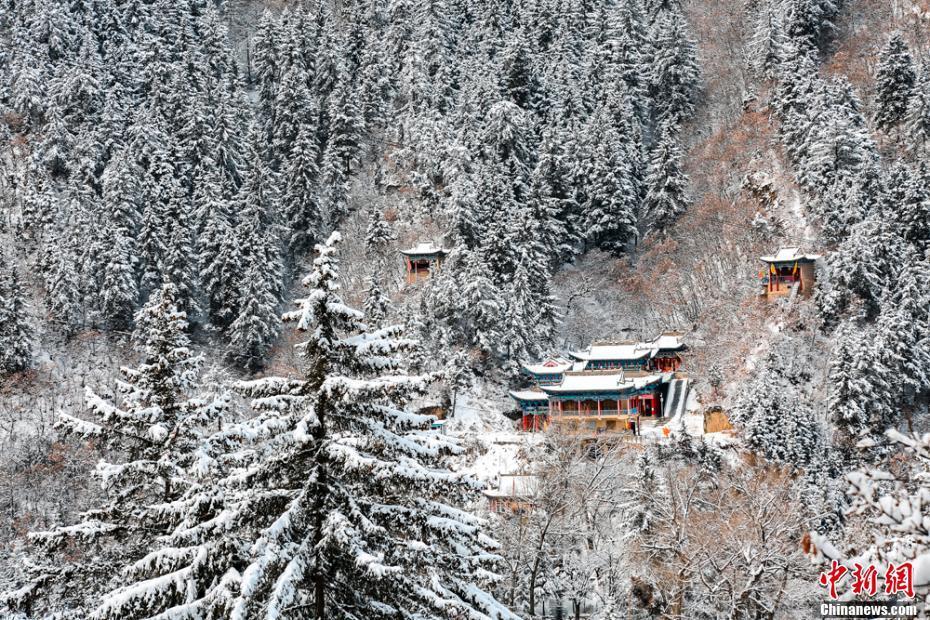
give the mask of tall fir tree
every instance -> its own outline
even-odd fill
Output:
[[[586,164],[582,173],[584,201],[582,207],[586,237],[601,248],[619,255],[633,246],[638,238],[637,223],[642,189],[637,174],[635,157],[638,148],[615,129],[606,108],[602,108],[589,119],[584,147]]]
[[[177,290],[171,283],[156,290],[137,316],[135,337],[144,359],[137,368],[122,368],[123,380],[116,385],[122,397],[121,405],[88,388],[85,401],[91,416],[87,419],[62,413],[56,425],[64,434],[94,441],[105,453],[93,473],[107,492],[102,504],[80,515],[78,522],[29,535],[43,555],[30,565],[28,592],[36,599],[34,609],[60,609],[62,603],[80,613],[102,619],[146,617],[144,605],[127,606],[99,596],[144,565],[154,539],[166,532],[164,515],[172,513],[172,503],[197,484],[198,472],[210,467],[202,448],[205,429],[214,424],[226,408],[226,398],[205,398],[199,393],[198,378],[202,358],[191,350],[185,331],[187,327],[185,315],[178,307]],[[70,553],[73,546],[87,550],[81,554]]]
[[[23,290],[20,285],[15,269],[0,260],[0,375],[23,371],[32,365],[32,346],[34,338]]]
[[[99,294],[103,317],[112,328],[124,330],[130,328],[139,299],[137,255],[135,236],[139,221],[137,169],[124,150],[114,152],[109,164],[103,174],[103,197],[108,214],[105,225],[109,246],[105,252],[102,281]]]
[[[493,541],[483,533],[480,520],[454,505],[470,497],[477,484],[468,475],[452,473],[442,466],[446,457],[462,450],[452,439],[427,432],[433,418],[404,411],[407,400],[425,389],[431,377],[404,373],[404,353],[415,343],[402,337],[398,327],[366,328],[363,314],[345,305],[338,294],[337,232],[321,248],[305,281],[310,293],[297,310],[286,315],[307,338],[296,348],[302,360],[301,378],[269,378],[240,383],[238,389],[251,398],[260,415],[224,431],[225,437],[236,440],[230,455],[237,467],[225,478],[178,503],[186,512],[175,532],[161,539],[161,547],[126,573],[128,583],[103,600],[104,618],[141,611],[151,616],[173,608],[195,616],[240,619],[256,617],[283,617],[297,610],[308,617],[382,619],[450,614],[517,620],[488,593],[495,558]],[[183,593],[177,589],[177,576],[183,576]]]
[[[930,146],[930,63],[924,62],[921,66],[908,108],[905,120],[905,126],[910,150],[918,155],[926,154]]]
[[[252,167],[244,184],[238,224],[235,233],[240,258],[238,296],[236,307],[237,315],[229,327],[230,356],[248,370],[255,370],[263,365],[265,357],[279,331],[278,309],[283,281],[283,267],[281,257],[279,225],[276,219],[279,207],[276,176],[261,157],[257,131],[252,131]]]
[[[281,205],[286,227],[289,232],[287,243],[288,253],[293,259],[310,248],[312,244],[323,232],[323,218],[320,201],[318,158],[317,146],[313,128],[305,122],[299,127],[294,143],[284,167],[284,184],[281,200]]]
[[[689,180],[681,167],[682,155],[677,133],[672,126],[665,124],[661,130],[661,134],[652,151],[651,158],[645,182],[646,193],[643,205],[646,220],[650,228],[659,231],[665,231],[680,216],[686,211],[690,203],[687,191]]]
[[[900,33],[895,33],[889,40],[879,56],[879,63],[875,78],[876,86],[875,123],[878,128],[887,132],[904,121],[916,81],[916,75],[908,45]]]
[[[654,53],[651,65],[651,87],[654,110],[659,121],[675,124],[690,120],[696,107],[700,86],[700,71],[697,59],[696,46],[684,17],[679,9],[662,10],[653,27]]]

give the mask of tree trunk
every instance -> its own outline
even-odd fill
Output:
[[[313,433],[316,445],[315,452],[313,456],[317,472],[316,487],[311,515],[313,526],[313,547],[319,555],[320,544],[323,538],[323,529],[327,515],[326,502],[329,488],[328,471],[328,457],[324,448],[327,432],[325,412],[327,408],[327,400],[326,396],[321,396],[316,405],[318,424]],[[311,579],[314,593],[314,619],[319,620],[325,620],[326,614],[325,594],[326,590],[327,575],[323,572],[321,559],[317,556]],[[326,376],[324,371],[321,375]]]
[[[538,577],[540,567],[542,551],[544,545],[548,530],[551,525],[553,518],[551,514],[545,525],[540,533],[540,537],[537,546],[532,569],[530,574],[529,589],[529,609],[531,617],[535,617],[535,599],[536,581]]]

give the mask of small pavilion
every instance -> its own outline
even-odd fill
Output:
[[[422,242],[411,248],[399,251],[404,258],[406,273],[406,280],[408,284],[414,284],[422,280],[429,278],[432,273],[440,269],[448,251],[431,242]]]
[[[775,255],[760,257],[760,261],[766,266],[760,271],[760,279],[763,289],[761,294],[770,299],[789,295],[795,290],[802,295],[808,295],[812,293],[816,278],[816,262],[821,256],[813,254],[802,254],[799,247],[785,247],[779,249]]]

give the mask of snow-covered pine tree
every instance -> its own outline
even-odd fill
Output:
[[[378,326],[382,324],[386,318],[391,304],[390,299],[383,293],[374,276],[370,276],[367,283],[366,300],[365,298],[364,309],[365,316],[371,325]]]
[[[110,327],[124,330],[129,328],[139,300],[135,235],[139,220],[137,174],[138,170],[123,148],[114,152],[109,163],[102,176],[103,184],[103,197],[108,214],[103,224],[106,230],[108,243],[106,247],[99,295],[102,314]]]
[[[198,292],[200,291],[197,264],[195,259],[193,230],[190,215],[184,207],[187,203],[183,200],[184,191],[179,184],[171,183],[169,187],[177,193],[175,199],[170,201],[164,222],[167,233],[166,251],[163,258],[162,279],[170,282],[176,286],[177,302],[191,322],[198,321],[201,311]]]
[[[640,201],[641,189],[636,173],[634,159],[637,147],[615,129],[612,120],[605,107],[601,107],[589,120],[586,132],[583,180],[584,201],[581,207],[586,237],[600,248],[618,255],[622,254],[634,245],[638,239],[637,220]]]
[[[763,1],[757,4],[758,10],[753,23],[753,27],[748,44],[748,64],[761,77],[771,79],[776,77],[786,35],[784,25],[783,7],[779,1]]]
[[[444,366],[443,371],[444,382],[449,394],[449,417],[455,417],[456,410],[459,394],[468,389],[474,382],[474,374],[467,351],[461,349],[456,351],[449,357]]]
[[[899,162],[890,166],[883,180],[884,190],[880,198],[880,208],[884,218],[893,228],[896,234],[921,254],[930,242],[930,187],[927,183],[930,179],[926,165],[921,161],[915,168]]]
[[[654,110],[659,121],[674,124],[689,121],[694,112],[700,86],[700,71],[697,59],[696,46],[685,19],[679,8],[661,11],[653,27],[652,36],[654,43],[654,53],[651,66],[651,88]]]
[[[893,285],[886,288],[881,304],[882,310],[877,320],[873,348],[875,371],[872,376],[878,383],[887,382],[887,401],[885,406],[889,413],[889,423],[899,424],[904,417],[912,428],[913,407],[918,396],[930,390],[930,376],[927,371],[930,366],[930,342],[926,339],[929,328],[927,310],[930,300],[922,283],[930,264],[912,250],[902,254]]]
[[[818,83],[814,97],[808,101],[809,109],[801,112],[803,126],[794,129],[799,132],[794,151],[798,182],[810,194],[815,195],[841,175],[864,176],[877,165],[878,155],[876,146],[870,135],[866,120],[861,111],[861,105],[848,81],[843,78],[835,78],[825,83]]]
[[[220,184],[219,171],[204,175],[201,183],[195,191],[195,201],[199,206],[198,220],[202,222],[197,241],[197,261],[207,317],[212,326],[220,328],[227,327],[237,314],[239,295],[236,289],[240,272],[241,252],[236,238],[231,206]]]
[[[329,230],[334,229],[348,210],[347,196],[349,176],[357,169],[360,159],[363,133],[362,116],[357,104],[357,96],[350,76],[340,73],[338,81],[330,99],[328,133],[320,170],[323,190],[323,210]]]
[[[266,462],[252,471],[254,481],[267,480],[282,489],[291,480],[295,493],[282,515],[291,526],[268,532],[245,576],[243,591],[233,610],[233,618],[243,617],[258,606],[276,608],[301,601],[314,607],[316,616],[386,618],[400,614],[460,613],[514,617],[481,588],[486,578],[489,539],[483,537],[476,519],[444,502],[462,497],[474,483],[467,477],[442,470],[435,458],[459,450],[451,441],[421,433],[430,419],[405,413],[396,407],[424,387],[427,377],[404,376],[400,356],[412,343],[399,337],[399,329],[388,327],[366,333],[361,314],[345,306],[338,295],[336,249],[340,235],[334,234],[322,248],[306,281],[312,292],[290,316],[309,337],[299,348],[305,362],[304,381],[263,380],[244,385],[244,391],[267,405],[291,405],[279,438],[291,437],[295,471]],[[268,599],[263,583],[275,586]],[[283,466],[290,460],[286,453],[277,459]],[[282,559],[292,568],[282,573]],[[304,515],[300,522],[290,516]],[[314,456],[304,458],[309,448]]]
[[[276,119],[275,115],[278,85],[282,69],[282,43],[281,38],[282,30],[280,21],[267,7],[260,20],[252,41],[252,55],[254,71],[259,93],[258,102],[257,121],[262,129],[265,145],[269,147],[269,152],[262,152],[268,161],[274,158],[270,148],[274,143],[273,139]]]
[[[76,231],[72,226],[62,230],[50,225],[43,240],[43,272],[47,292],[45,303],[52,316],[52,321],[57,324],[67,338],[72,336],[82,324],[83,312],[80,275],[75,261],[79,253],[80,243]]]
[[[254,371],[263,364],[263,359],[280,330],[278,309],[283,281],[283,270],[278,232],[279,227],[275,219],[278,207],[278,196],[275,185],[276,177],[261,157],[257,131],[252,131],[252,166],[242,190],[242,204],[239,215],[240,220],[235,232],[240,260],[239,296],[235,307],[238,313],[228,329],[230,357],[245,368]]]
[[[365,244],[368,251],[377,257],[382,262],[386,259],[388,250],[391,244],[397,238],[389,222],[385,219],[383,211],[376,207],[371,207],[368,213],[368,219],[365,236]]]
[[[875,77],[876,87],[875,118],[876,127],[886,132],[902,123],[905,118],[916,80],[916,75],[908,45],[900,33],[894,33],[879,55],[879,63]]]
[[[565,147],[552,131],[546,130],[543,134],[537,153],[537,162],[530,176],[529,203],[533,212],[532,216],[539,226],[539,244],[547,252],[549,265],[553,267],[574,257],[580,250],[580,208],[577,197],[578,191],[572,182],[570,167],[566,162]]]
[[[15,269],[5,264],[0,254],[0,375],[21,371],[31,366],[33,333],[28,315],[24,293],[20,286]]]
[[[485,589],[493,579],[494,542],[482,533],[482,521],[451,504],[468,498],[477,484],[468,476],[443,469],[444,457],[462,450],[448,437],[428,432],[432,417],[404,412],[405,401],[428,386],[429,377],[404,375],[403,355],[414,343],[401,337],[399,327],[366,328],[363,314],[345,305],[338,294],[337,232],[323,245],[305,282],[310,291],[297,310],[286,315],[307,338],[296,348],[302,360],[301,378],[269,378],[240,383],[237,389],[252,398],[259,415],[225,431],[227,437],[238,437],[242,449],[229,455],[235,467],[214,492],[202,494],[223,506],[205,504],[164,541],[169,545],[135,565],[134,581],[104,599],[105,619],[142,609],[151,617],[175,605],[189,617],[220,617],[234,619],[291,617],[386,620],[402,617],[438,617],[446,615],[517,620]]]
[[[788,34],[808,52],[813,52],[825,45],[833,34],[836,28],[835,19],[839,11],[840,0],[784,0],[786,15],[786,27]]]
[[[845,323],[837,330],[836,343],[832,352],[829,376],[830,386],[828,397],[828,407],[831,421],[840,431],[838,447],[849,455],[858,441],[865,437],[880,435],[890,422],[892,416],[888,406],[891,386],[886,382],[891,378],[889,370],[876,359],[873,344],[873,334],[863,329],[862,325],[851,321]]]
[[[102,505],[82,514],[77,523],[30,534],[30,539],[42,552],[30,566],[31,585],[24,590],[36,599],[34,609],[59,609],[62,601],[86,618],[99,601],[97,596],[120,583],[120,569],[145,556],[158,536],[167,530],[161,513],[195,484],[196,472],[206,466],[201,449],[205,428],[216,424],[226,407],[226,398],[202,398],[198,393],[198,371],[202,358],[192,352],[185,332],[187,325],[184,313],[178,309],[177,291],[171,283],[157,289],[136,317],[136,337],[144,359],[138,367],[121,369],[124,379],[117,384],[123,400],[120,405],[88,388],[85,401],[92,416],[88,419],[61,413],[56,427],[64,434],[91,440],[105,453],[93,473],[107,493]],[[124,607],[114,613],[112,601],[105,601],[91,616],[102,619],[145,617],[145,606]],[[85,553],[71,553],[72,547],[84,549]]]
[[[773,345],[766,357],[754,371],[752,379],[741,388],[736,404],[733,408],[731,419],[741,428],[743,437],[750,448],[770,460],[779,462],[799,470],[808,468],[825,450],[825,433],[818,422],[813,409],[806,405],[807,396],[801,392],[802,386],[792,377],[791,358],[787,359],[781,348],[791,341]]]
[[[500,291],[492,279],[492,273],[480,252],[457,247],[448,256],[441,272],[427,291],[427,304],[431,315],[449,327],[465,346],[478,348],[485,356],[498,355],[502,343],[501,326],[504,304]]]
[[[682,156],[677,134],[673,126],[666,124],[660,129],[660,137],[653,148],[645,182],[646,193],[643,208],[648,225],[652,230],[664,231],[681,215],[686,211],[690,203],[687,192],[687,188],[689,181],[681,166]]]
[[[275,292],[277,282],[270,280],[268,270],[256,261],[247,261],[247,266],[242,276],[238,303],[239,313],[230,325],[228,331],[229,343],[228,348],[231,358],[244,368],[253,372],[264,365],[266,355],[280,332],[280,323],[277,311],[279,300]]]
[[[652,53],[652,43],[649,39],[640,0],[623,0],[617,3],[609,17],[608,39],[603,43],[608,47],[605,85],[610,90],[604,94],[623,92],[629,95],[635,117],[640,125],[648,121],[649,103],[647,95],[649,87],[650,73],[647,62]],[[618,80],[623,82],[622,89]]]
[[[289,257],[294,260],[310,248],[312,243],[323,233],[323,220],[320,203],[318,181],[319,171],[317,161],[318,156],[315,129],[307,122],[300,125],[293,145],[284,164],[284,184],[281,200],[281,207],[289,234],[287,244]]]
[[[900,238],[892,232],[890,223],[881,221],[879,213],[872,213],[868,218],[852,227],[849,235],[826,260],[826,268],[816,293],[816,299],[821,316],[827,325],[833,325],[848,312],[852,311],[861,318],[873,320],[880,310],[880,301],[886,281],[893,276],[893,268],[889,258],[903,251]]]
[[[921,66],[909,105],[906,117],[906,131],[908,139],[907,143],[912,151],[919,154],[925,153],[930,144],[930,63],[924,62]]]

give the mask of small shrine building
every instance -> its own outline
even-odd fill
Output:
[[[429,277],[440,269],[448,251],[430,242],[422,242],[411,248],[399,251],[403,257],[406,270],[406,280],[408,284],[414,284]]]

